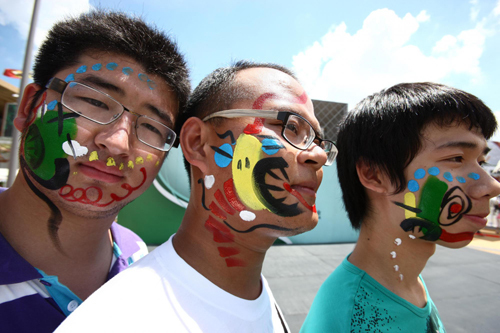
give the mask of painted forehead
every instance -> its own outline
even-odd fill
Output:
[[[70,73],[64,80],[67,82],[75,81],[75,75],[81,74],[102,73],[120,73],[125,76],[133,78],[137,80],[150,90],[155,90],[157,86],[156,82],[150,79],[149,75],[131,67],[126,65],[119,65],[117,62],[111,61],[109,62],[96,62],[90,65],[82,65],[78,67],[74,73]]]

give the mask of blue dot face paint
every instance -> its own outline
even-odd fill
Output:
[[[77,83],[73,82],[72,81],[69,85],[69,87],[73,87],[77,85]]]
[[[266,138],[262,140],[262,149],[267,155],[271,155],[275,154],[281,149],[285,147],[278,140],[267,138]]]
[[[421,169],[417,169],[414,174],[414,178],[417,179],[422,179],[425,175],[426,173],[424,169],[420,168]]]
[[[92,70],[97,71],[98,71],[102,68],[102,64],[98,63],[96,65],[95,63],[92,67]]]
[[[77,73],[79,74],[84,73],[87,71],[87,66],[85,65],[83,65],[77,69],[76,72]]]
[[[439,168],[435,167],[432,167],[428,169],[429,174],[435,176],[439,175],[440,171]]]
[[[55,100],[51,101],[51,102],[47,104],[47,109],[50,110],[55,110],[56,107],[58,102],[57,100]]]
[[[122,70],[123,74],[128,75],[126,76],[130,76],[133,73],[133,69],[129,67],[124,67]]]
[[[221,151],[216,151],[214,156],[215,162],[218,166],[222,168],[226,167],[230,164],[232,160],[233,152],[231,145],[227,143],[226,143],[217,148]]]
[[[414,192],[418,191],[420,187],[419,186],[418,182],[414,180],[410,180],[408,183],[408,190],[412,192]]]
[[[157,86],[155,82],[150,79],[148,79],[147,82],[148,87],[152,90],[154,90],[156,87]]]
[[[141,81],[145,82],[149,79],[147,75],[142,73],[140,73],[139,72],[138,77]]]
[[[466,182],[465,178],[458,176],[456,178],[459,183],[465,183]]]
[[[475,173],[471,173],[467,176],[470,178],[474,180],[478,180],[480,178],[479,174]]]
[[[67,82],[74,81],[75,79],[75,78],[74,74],[70,74],[65,78],[65,82]]]
[[[453,177],[450,172],[445,172],[443,175],[443,176],[447,181],[451,182],[453,181]]]
[[[110,62],[112,63],[108,63],[106,66],[107,69],[111,71],[115,70],[118,66],[118,64],[114,62]]]

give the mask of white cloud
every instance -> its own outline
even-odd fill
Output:
[[[87,11],[91,8],[88,0],[57,0],[43,1],[39,0],[39,9],[37,27],[34,41],[37,46],[41,45],[48,31],[56,21],[63,19],[68,16],[74,16]],[[19,33],[23,39],[27,39],[29,31],[33,11],[34,1],[30,0],[0,0],[0,25],[12,25]]]
[[[293,57],[293,66],[305,89],[312,98],[348,103],[350,109],[365,96],[400,82],[433,81],[439,82],[451,74],[467,74],[473,82],[481,79],[481,70],[479,60],[483,52],[487,32],[479,22],[474,29],[463,31],[455,36],[444,36],[434,44],[431,54],[427,55],[416,45],[412,44],[420,25],[430,21],[430,17],[424,10],[415,17],[408,13],[404,17],[400,17],[393,11],[386,8],[371,12],[365,20],[361,29],[352,34],[347,31],[347,26],[344,22],[331,28],[322,38],[304,51]]]
[[[493,11],[494,15],[496,16],[500,15],[500,0],[498,0],[496,6]]]

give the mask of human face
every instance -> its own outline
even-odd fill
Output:
[[[206,123],[211,129],[209,143],[211,150],[209,172],[198,182],[203,184],[205,193],[202,204],[210,210],[205,227],[214,234],[214,241],[219,242],[223,238],[230,242],[252,237],[261,239],[295,234],[312,229],[317,224],[318,218],[315,205],[316,192],[322,180],[322,167],[326,162],[326,153],[314,143],[306,150],[300,150],[292,146],[281,136],[282,122],[278,120],[246,117],[231,119],[224,119],[221,124]],[[235,79],[251,88],[251,99],[235,102],[231,109],[258,109],[291,111],[307,119],[319,134],[320,126],[314,115],[312,103],[298,82],[291,77],[277,70],[266,68],[257,68],[240,71]]]
[[[144,192],[151,183],[161,167],[165,153],[140,142],[135,134],[135,123],[137,115],[127,112],[123,113],[120,118],[108,125],[101,125],[84,118],[66,109],[61,103],[61,94],[52,90],[47,90],[42,98],[42,104],[46,106],[46,111],[40,114],[30,126],[23,141],[22,167],[39,190],[60,208],[85,217],[103,217],[116,215],[121,208]],[[78,82],[83,83],[109,95],[134,113],[157,119],[171,129],[178,112],[177,101],[174,94],[160,77],[152,74],[146,74],[143,68],[133,60],[121,55],[105,53],[91,56],[87,54],[82,55],[77,64],[59,72],[54,76],[67,82]]]
[[[399,208],[399,214],[404,214],[400,227],[412,238],[435,242],[446,247],[457,248],[467,245],[472,239],[475,233],[486,225],[486,217],[489,213],[489,199],[500,193],[500,184],[481,168],[481,164],[485,161],[485,156],[488,151],[486,140],[477,129],[470,130],[466,125],[455,125],[447,127],[441,127],[434,125],[427,126],[422,134],[422,150],[406,168],[407,189],[393,201]]]

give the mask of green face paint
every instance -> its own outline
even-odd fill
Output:
[[[422,211],[416,215],[421,218],[429,221],[439,225],[439,218],[441,207],[442,200],[445,194],[448,189],[448,185],[434,176],[429,176],[421,192],[419,205],[418,208]]]
[[[62,149],[62,144],[68,140],[68,134],[71,139],[76,138],[77,128],[75,117],[62,120],[58,118],[58,111],[47,111],[43,118],[43,123],[41,117],[38,117],[30,127],[26,136],[24,144],[24,153],[27,164],[36,175],[45,180],[49,180],[54,176],[56,171],[55,162],[56,159],[65,158],[68,156]],[[62,122],[62,131],[60,136],[57,130]]]

